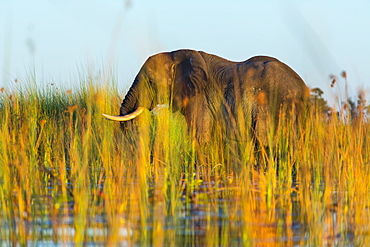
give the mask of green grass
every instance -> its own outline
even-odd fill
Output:
[[[156,114],[146,112],[138,120],[130,133],[123,135],[117,123],[105,120],[101,113],[117,113],[123,96],[114,86],[102,86],[89,82],[76,89],[58,89],[53,86],[42,88],[31,86],[14,91],[2,90],[0,96],[0,241],[6,244],[22,244],[53,243],[82,245],[91,243],[134,246],[187,246],[192,245],[225,246],[275,245],[280,246],[304,245],[311,246],[334,245],[362,245],[369,242],[370,200],[370,126],[361,115],[354,121],[344,121],[335,116],[327,120],[313,108],[308,114],[308,120],[298,134],[292,131],[291,125],[279,126],[276,136],[272,131],[268,138],[275,148],[263,154],[263,159],[255,153],[252,140],[224,143],[217,135],[208,148],[206,157],[196,157],[196,146],[186,131],[187,127],[183,117],[179,113],[173,114],[167,109],[158,110]],[[208,162],[195,166],[195,161],[200,158]]]

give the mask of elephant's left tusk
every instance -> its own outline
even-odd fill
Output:
[[[108,119],[115,121],[128,121],[133,119],[140,115],[144,110],[146,108],[140,107],[138,107],[135,111],[129,114],[122,116],[113,116],[105,114],[101,114]]]

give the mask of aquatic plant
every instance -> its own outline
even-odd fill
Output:
[[[80,87],[69,89],[49,85],[40,89],[36,84],[12,90],[5,88],[0,91],[0,239],[4,244],[39,244],[54,243],[83,245],[91,243],[130,246],[136,245],[171,246],[207,245],[212,246],[267,245],[360,245],[369,242],[370,170],[370,128],[365,114],[357,114],[355,120],[345,120],[346,105],[332,111],[340,113],[328,116],[321,110],[313,107],[307,111],[307,121],[296,133],[291,123],[279,125],[277,133],[271,132],[269,138],[274,147],[267,150],[256,150],[250,138],[242,142],[226,141],[217,134],[207,148],[207,162],[200,165],[195,164],[197,154],[193,140],[186,131],[187,127],[181,114],[173,113],[168,108],[156,109],[155,113],[145,112],[128,134],[124,135],[117,123],[106,121],[100,114],[104,112],[116,112],[123,96],[112,82],[86,80]]]

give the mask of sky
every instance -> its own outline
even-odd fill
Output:
[[[235,61],[242,61],[256,55],[267,55],[275,57],[292,67],[311,88],[320,87],[331,105],[336,103],[336,96],[341,89],[343,95],[345,82],[340,76],[343,70],[347,72],[349,95],[355,98],[359,90],[364,90],[370,95],[370,1],[364,0],[310,0],[295,1],[291,0],[263,0],[259,1],[237,0],[190,0],[184,1],[158,0],[0,0],[0,87],[11,88],[15,80],[24,84],[31,83],[32,74],[36,76],[37,84],[43,87],[52,83],[66,88],[75,86],[88,77],[108,75],[111,71],[123,94],[128,89],[141,66],[150,55],[160,52],[185,48],[205,51]],[[335,88],[330,87],[330,74],[339,77],[339,83]]]

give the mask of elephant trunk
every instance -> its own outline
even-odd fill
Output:
[[[133,112],[139,107],[139,99],[140,95],[139,91],[139,87],[138,85],[139,83],[136,79],[126,95],[121,105],[120,110],[120,116],[124,116]]]
[[[138,75],[135,79],[133,84],[126,95],[121,105],[120,110],[120,116],[113,116],[102,114],[107,118],[111,120],[117,121],[121,121],[121,122],[130,120],[135,118],[141,114],[145,108],[151,110],[154,106],[155,102],[154,101],[154,97],[155,93],[153,87],[147,78],[142,76]]]

